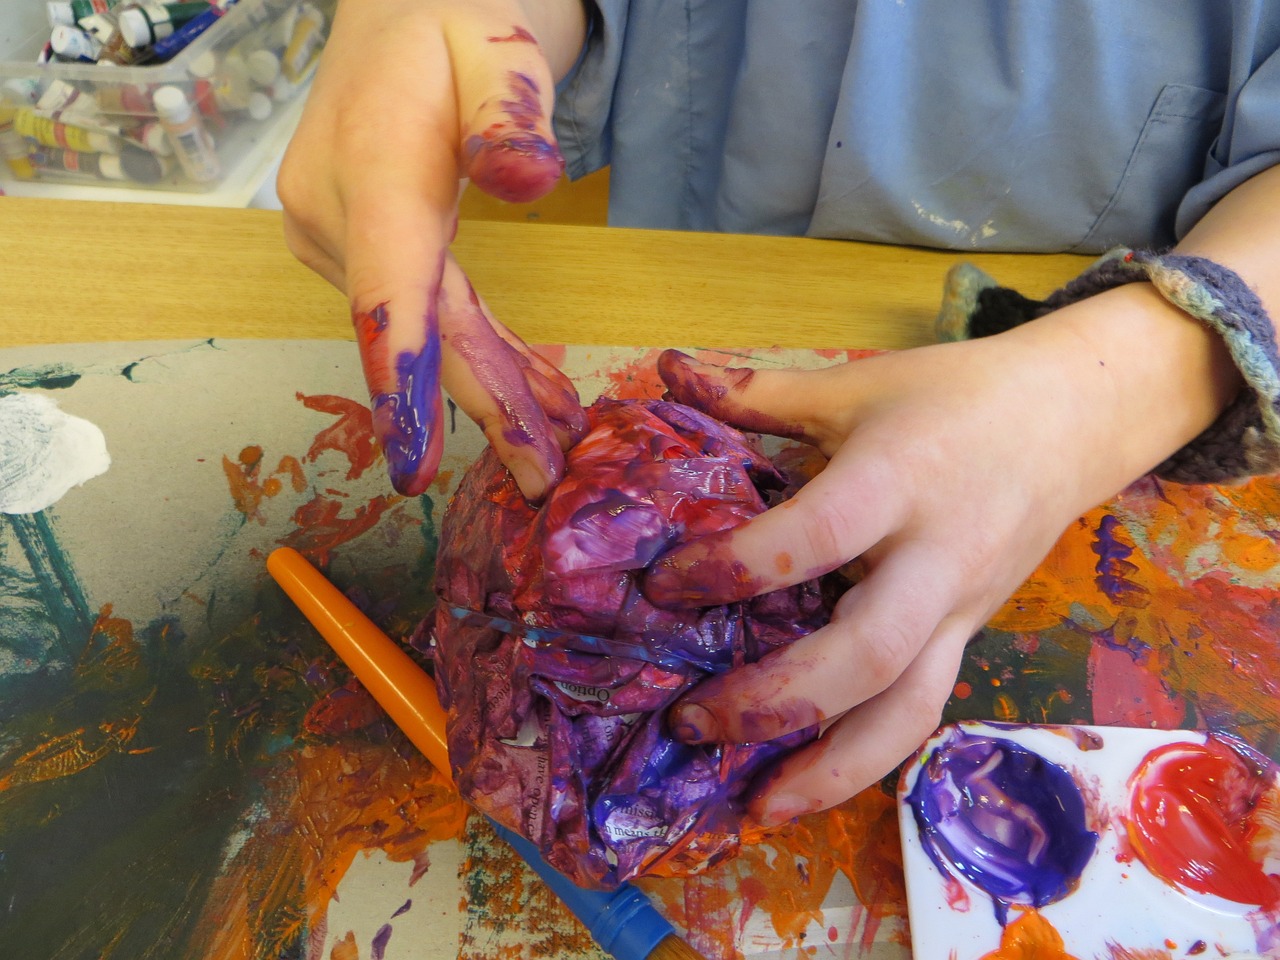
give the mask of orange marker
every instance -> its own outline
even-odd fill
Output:
[[[296,550],[282,546],[271,553],[267,560],[268,571],[401,730],[439,772],[451,779],[446,737],[446,718],[431,677]]]

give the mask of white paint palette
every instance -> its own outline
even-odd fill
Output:
[[[916,960],[1011,960],[1031,957],[1088,960],[1176,960],[1185,957],[1230,958],[1280,957],[1280,781],[1275,764],[1236,740],[1194,732],[1104,727],[962,723],[938,730],[903,769],[898,794],[913,953]]]

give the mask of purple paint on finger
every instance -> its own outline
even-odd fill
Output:
[[[732,423],[740,430],[792,439],[809,439],[801,424],[790,423],[763,412],[743,405],[732,397],[734,392],[745,390],[757,372],[750,368],[707,368],[715,371],[715,377],[707,376],[697,368],[704,366],[680,351],[666,350],[659,357],[657,364],[659,374],[675,400]]]
[[[539,87],[533,79],[521,73],[513,72],[508,75],[512,90],[512,98],[502,100],[500,105],[507,120],[494,123],[481,132],[467,138],[464,145],[467,175],[481,190],[509,202],[529,202],[542,196],[554,186],[564,171],[565,161],[557,146],[536,129],[544,120]]]
[[[374,430],[386,454],[391,481],[397,491],[407,496],[416,496],[424,491],[436,474],[443,447],[443,405],[439,387],[441,358],[440,342],[434,315],[428,314],[425,342],[418,352],[403,351],[390,362],[384,341],[389,321],[387,303],[382,303],[371,312],[354,311],[353,316],[366,379],[369,386]]]
[[[511,448],[527,448],[537,456],[539,471],[554,482],[563,470],[563,458],[546,417],[525,376],[528,361],[495,332],[483,312],[478,296],[468,282],[466,291],[470,301],[464,308],[469,320],[464,331],[455,333],[449,338],[450,347],[466,364],[476,384],[491,400],[499,414],[502,438]]]
[[[657,606],[674,609],[737,601],[757,595],[765,589],[765,580],[753,575],[741,561],[728,559],[728,535],[707,539],[689,548],[678,550],[656,562],[645,577],[642,586],[646,598]]]
[[[908,797],[926,852],[945,877],[952,872],[965,878],[992,897],[1000,923],[1005,924],[1010,904],[1023,904],[1038,908],[1062,899],[1074,889],[1097,844],[1098,835],[1087,827],[1085,802],[1070,772],[1012,741],[956,732],[929,754]]]

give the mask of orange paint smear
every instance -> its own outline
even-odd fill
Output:
[[[266,521],[261,511],[263,501],[279,494],[283,489],[283,484],[279,478],[285,476],[296,493],[306,489],[306,478],[298,459],[289,455],[284,456],[271,474],[263,478],[261,470],[263,454],[261,447],[251,446],[243,449],[235,462],[225,455],[221,461],[235,509],[248,520],[254,520],[264,525]]]
[[[1077,960],[1066,952],[1064,941],[1056,929],[1035,910],[1025,910],[1014,920],[1007,924],[1002,932],[1000,948],[983,956],[982,960]]]
[[[335,942],[330,954],[329,960],[360,960],[359,949],[355,940],[355,934],[349,930],[340,941]]]
[[[425,862],[430,843],[459,837],[466,821],[466,807],[443,778],[404,742],[378,745],[347,740],[340,744],[310,744],[281,758],[275,768],[264,777],[266,823],[292,825],[288,830],[254,830],[208,890],[191,942],[201,944],[203,960],[242,960],[283,954],[304,929],[317,929],[341,880],[358,852],[379,849],[394,862]]]

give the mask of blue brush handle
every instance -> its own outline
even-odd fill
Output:
[[[638,888],[626,883],[611,893],[580,888],[545,861],[534,844],[490,819],[490,823],[498,835],[519,853],[530,866],[589,931],[600,947],[617,960],[646,960],[661,941],[674,933],[673,927],[654,907]]]

